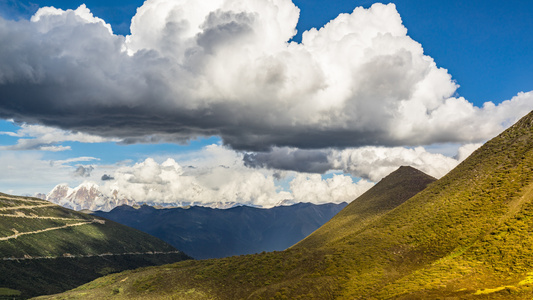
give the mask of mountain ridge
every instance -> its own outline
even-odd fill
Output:
[[[329,243],[346,237],[346,233],[342,229],[348,227],[352,232],[357,229],[381,216],[400,205],[435,181],[435,178],[409,166],[401,166],[401,167],[385,177],[378,184],[380,185],[375,189],[371,189],[360,196],[315,232],[297,244],[293,248],[303,247],[314,248],[324,246],[325,242],[323,240],[327,238]]]
[[[103,191],[97,183],[90,181],[86,181],[73,188],[69,187],[67,183],[62,183],[55,186],[51,191],[46,194],[38,193],[35,197],[78,211],[101,211],[108,212],[117,207],[124,205],[135,207],[143,205],[147,205],[159,208],[172,208],[181,207],[198,206],[222,209],[227,209],[240,206],[247,206],[260,208],[262,206],[246,205],[236,202],[228,202],[216,201],[204,203],[205,202],[195,202],[181,201],[165,203],[161,203],[156,201],[145,201],[141,202],[134,199],[128,198],[121,194],[119,190]],[[273,207],[293,205],[297,203],[287,199],[279,202]]]
[[[346,203],[317,205],[309,203],[300,203],[289,206],[280,206],[267,209],[244,206],[240,206],[227,209],[218,209],[196,206],[185,208],[175,208],[159,209],[145,205],[135,208],[128,206],[117,207],[109,212],[95,212],[91,213],[140,230],[159,238],[197,259],[218,258],[237,255],[284,250],[304,238],[330,219],[348,204]]]
[[[40,196],[43,199],[67,208],[79,211],[84,210],[101,210],[108,211],[117,206],[124,205],[128,205],[132,206],[137,204],[134,200],[128,199],[119,195],[118,191],[114,190],[110,195],[104,195],[100,190],[98,185],[94,182],[86,181],[75,188],[71,188],[66,184],[57,184],[48,194]]]
[[[19,292],[22,297],[26,297],[49,293],[55,293],[67,290],[106,274],[145,266],[158,265],[190,258],[184,253],[158,239],[136,230],[105,219],[80,213],[37,198],[14,196],[0,193],[0,288],[7,288]]]
[[[488,235],[506,218],[515,213],[509,210],[516,198],[522,197],[533,180],[532,172],[533,160],[531,123],[533,125],[533,113],[530,113],[509,129],[488,142],[430,188],[423,191],[384,217],[382,221],[349,242],[364,248],[364,243],[373,243],[383,249],[390,249],[380,256],[393,261],[388,272],[401,274],[419,270],[424,266],[430,268],[432,262],[437,263],[442,260],[447,261],[452,265],[460,261],[459,257]],[[373,239],[381,231],[393,229],[397,238],[386,243]],[[387,290],[389,294],[410,294],[404,290],[400,293],[391,287],[400,285],[392,283],[388,286],[376,287],[370,293],[378,289]],[[364,295],[364,290],[357,288],[345,289],[345,296]],[[461,269],[456,266],[446,272],[460,277]],[[434,289],[440,289],[441,293],[449,295],[455,294],[437,285]],[[468,282],[467,289],[472,295],[478,290],[470,290],[476,286]],[[391,274],[384,282],[392,282],[399,279]],[[351,287],[356,287],[365,280],[359,279],[352,283]],[[524,268],[521,274],[514,275],[523,279],[527,276]],[[410,291],[422,295],[426,292]],[[490,258],[496,266],[497,259]],[[524,201],[531,203],[531,196]],[[476,266],[469,266],[474,273]],[[524,259],[530,266],[532,261]],[[477,282],[480,289],[483,283]],[[461,298],[468,297],[459,293]],[[501,266],[503,270],[510,266]],[[443,277],[450,276],[439,273]]]

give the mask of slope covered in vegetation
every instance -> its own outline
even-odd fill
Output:
[[[397,170],[381,180],[376,187],[371,189],[359,197],[323,226],[301,242],[297,244],[294,248],[306,248],[310,249],[322,247],[333,244],[362,229],[371,222],[393,209],[424,189],[429,184],[435,181],[436,179],[420,171],[408,166],[402,166]]]
[[[531,299],[533,289],[533,112],[516,124],[484,145],[448,174],[408,200],[387,212],[375,211],[352,224],[348,220],[344,225],[340,216],[301,243],[286,251],[214,260],[187,262],[106,276],[59,297],[97,298],[113,295],[118,298],[154,298],[167,296],[179,299],[415,299]],[[342,214],[350,215],[356,199]]]
[[[73,211],[40,199],[0,194],[0,288],[4,288],[4,293],[19,294],[23,297],[59,292],[72,288],[106,274],[144,266],[157,265],[179,261],[188,258],[186,255],[160,240],[134,229],[100,218]]]

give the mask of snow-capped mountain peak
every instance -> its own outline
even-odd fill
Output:
[[[132,206],[137,203],[133,200],[119,197],[117,192],[113,191],[112,195],[106,195],[102,193],[99,187],[96,183],[87,181],[74,188],[70,188],[67,184],[59,184],[46,195],[46,200],[74,210],[83,210],[85,209],[94,211],[98,210],[109,211],[117,206],[124,205],[128,205]]]
[[[59,201],[59,200],[67,197],[72,193],[73,189],[70,188],[66,183],[56,185],[47,195],[46,193],[46,200],[54,202],[56,202],[52,200],[56,200]]]

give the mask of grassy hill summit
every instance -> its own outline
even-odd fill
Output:
[[[339,225],[342,219],[336,217],[303,242],[285,251],[202,261],[191,261],[115,274],[98,279],[56,298],[95,299],[112,296],[124,299],[137,299],[166,297],[176,299],[532,299],[533,288],[533,113],[530,113],[510,128],[484,145],[448,174],[401,204],[384,212],[378,210],[371,214],[348,226]],[[349,210],[356,210],[357,199],[341,214],[350,215]],[[331,233],[335,227],[344,229],[341,234]],[[396,196],[391,192],[388,197]]]
[[[157,265],[179,261],[188,258],[186,255],[160,240],[137,230],[97,217],[70,210],[41,199],[15,196],[0,193],[0,296],[7,295],[25,297],[59,292],[72,288],[106,274],[142,266]]]
[[[383,215],[393,209],[424,189],[429,184],[437,180],[433,177],[428,175],[414,168],[407,166],[404,165],[384,178],[372,188],[356,199],[329,221],[308,237],[292,248],[317,248],[332,244],[362,229],[365,225]]]

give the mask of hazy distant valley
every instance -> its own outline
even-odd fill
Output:
[[[112,197],[104,195],[95,183],[85,183],[73,189],[65,185],[57,185],[50,193],[39,195],[44,199],[68,208],[96,215],[145,232],[165,241],[196,259],[217,258],[246,254],[284,250],[298,242],[320,227],[347,205],[347,203],[336,204],[332,203],[319,205],[308,203],[300,203],[296,204],[286,201],[273,208],[264,208],[244,206],[234,203],[213,202],[209,203],[198,203],[202,206],[196,206],[192,203],[177,202],[165,204],[153,203],[139,205],[136,201],[118,197],[119,193],[115,190]]]
[[[345,207],[348,203],[315,205],[308,203],[301,203],[289,206],[281,206],[265,209],[242,206],[225,209],[217,209],[195,206],[188,208],[178,208],[158,209],[145,205],[138,208],[127,206],[118,207],[109,212],[94,212],[93,214],[137,229],[159,238],[196,259],[217,258],[246,254],[284,250],[303,239],[324,224]]]

